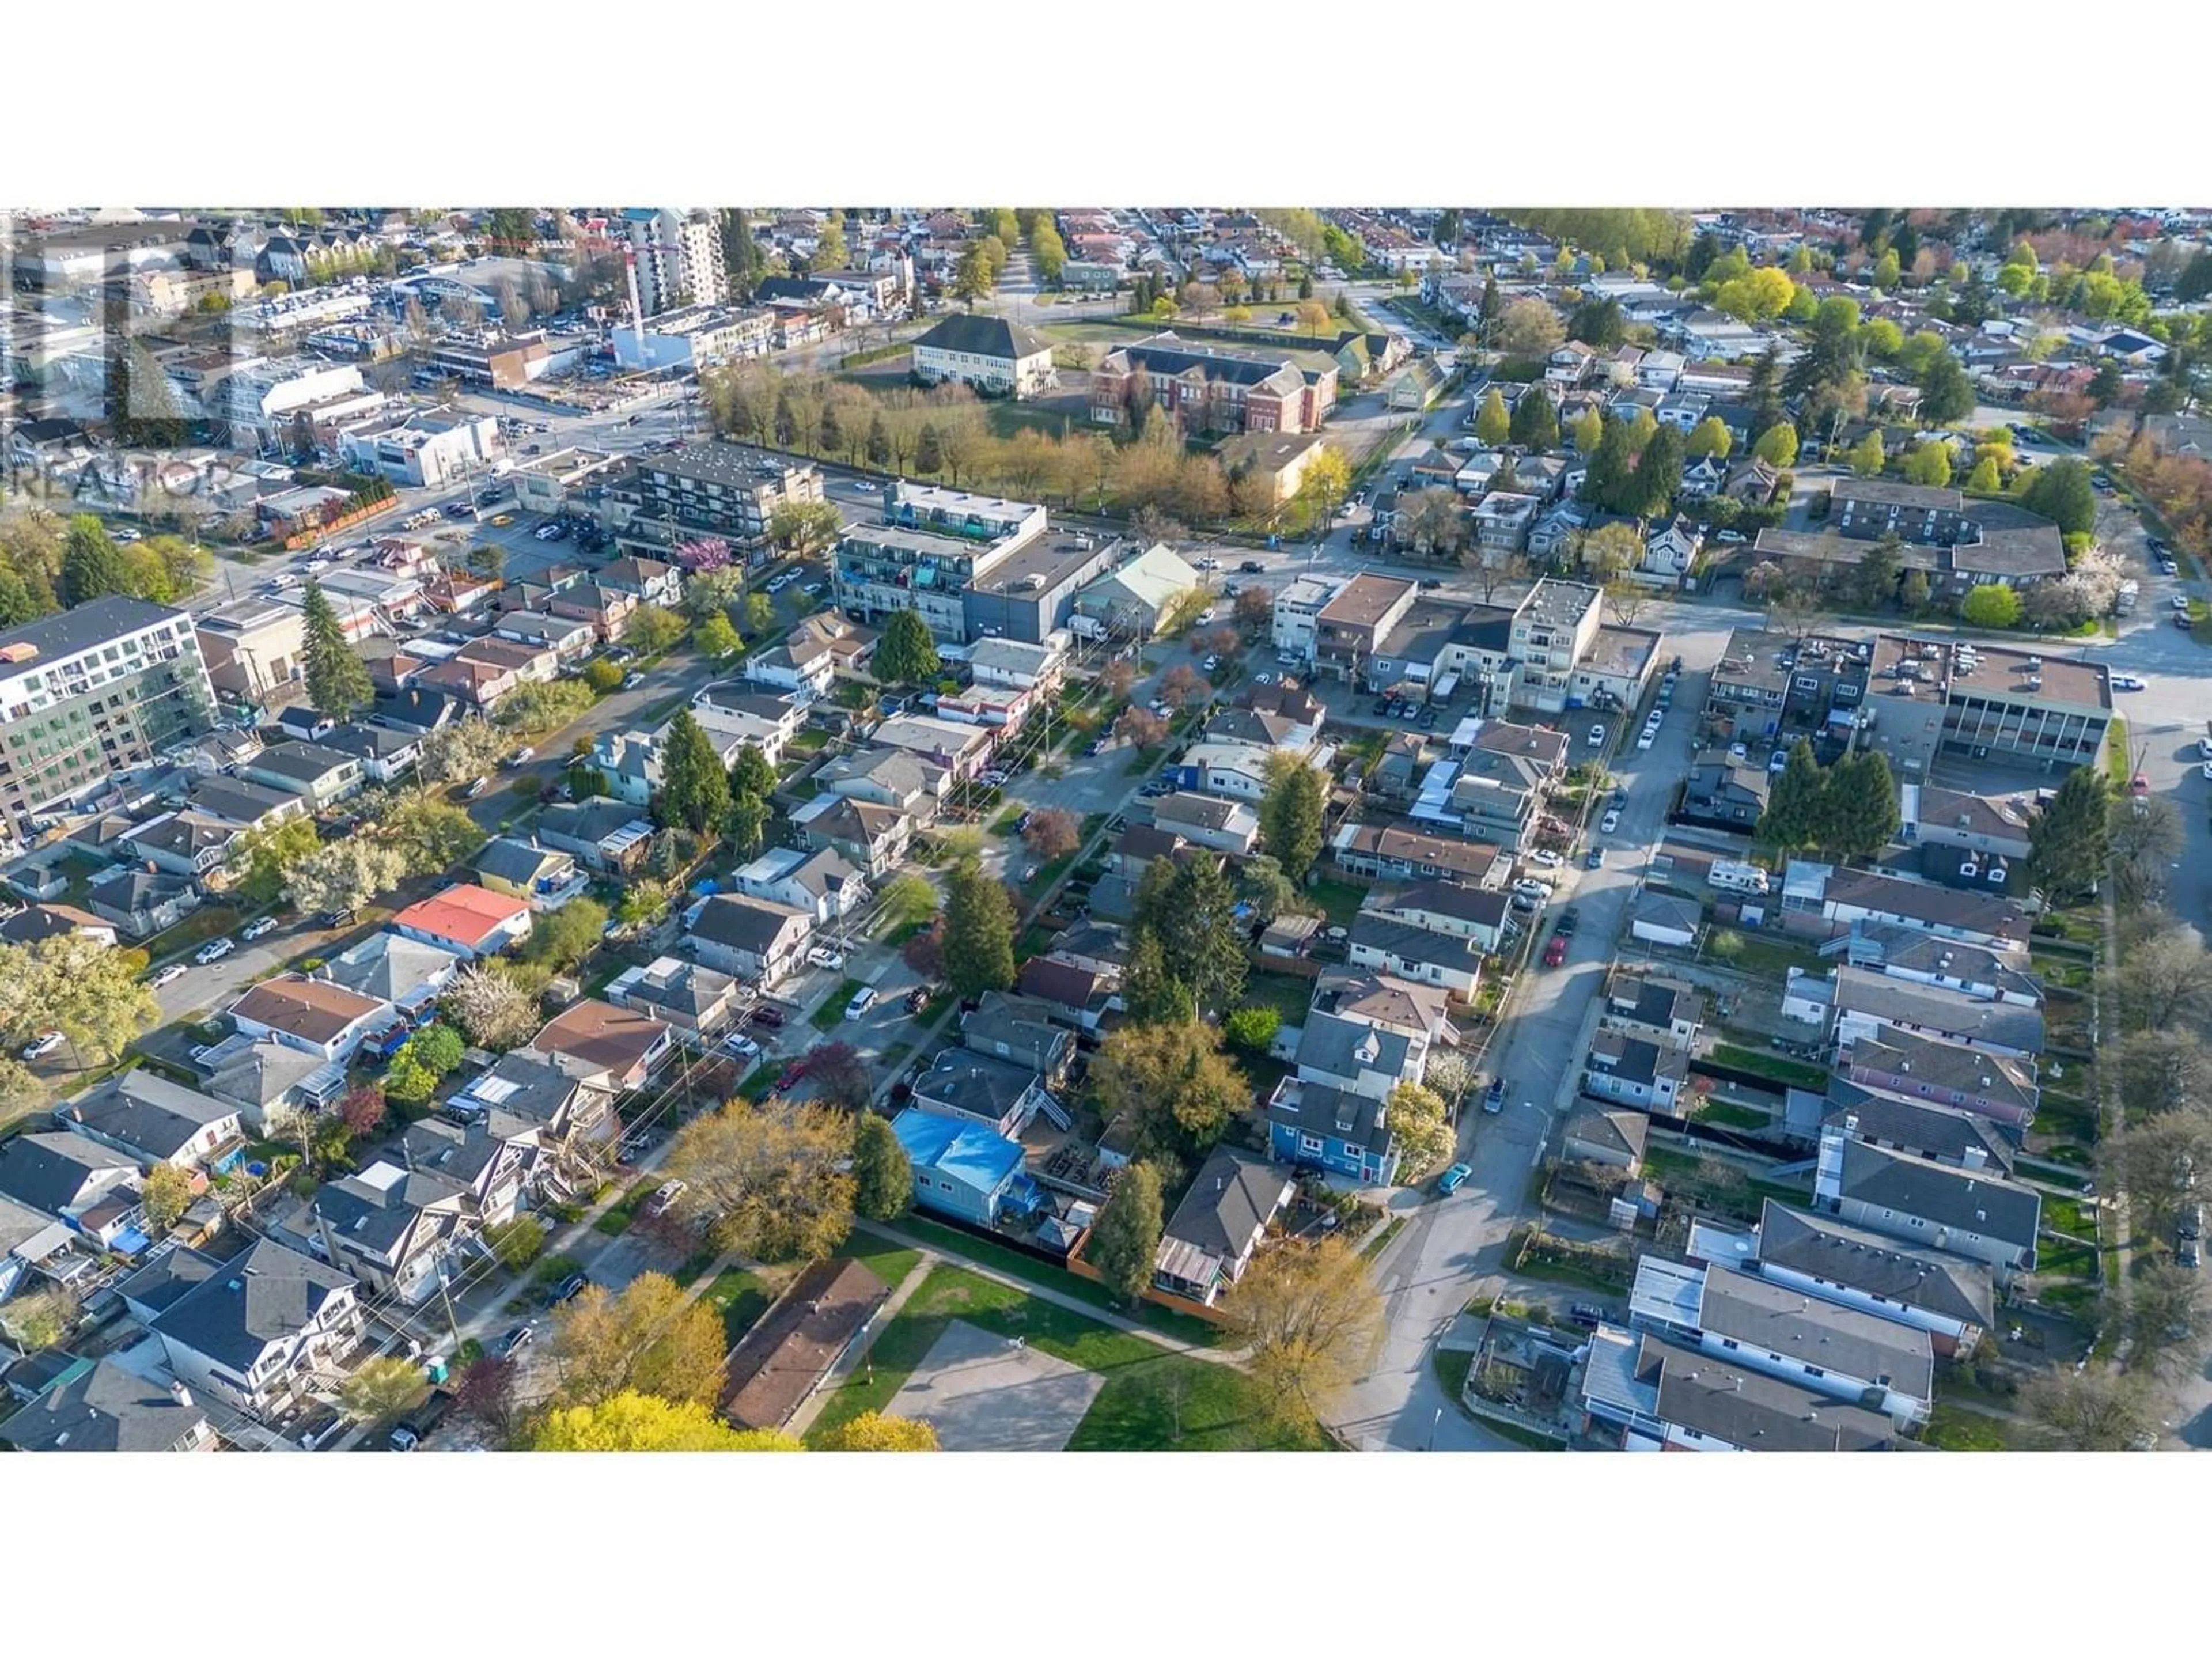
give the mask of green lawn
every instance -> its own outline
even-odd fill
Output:
[[[997,1271],[1121,1316],[1162,1334],[1194,1346],[1216,1346],[1222,1339],[1220,1329],[1207,1322],[1146,1302],[1131,1310],[1102,1284],[1054,1267],[1016,1250],[939,1224],[910,1212],[896,1223],[901,1231],[948,1252],[956,1252]],[[864,1226],[856,1229],[853,1237],[872,1237]]]
[[[1778,982],[1785,979],[1788,969],[1795,967],[1809,973],[1820,973],[1826,966],[1816,951],[1791,946],[1779,942],[1731,929],[1717,927],[1711,932],[1705,951],[1716,960],[1743,971],[1767,975]]]
[[[2099,1274],[2094,1246],[2046,1236],[2039,1238],[2037,1244],[2037,1273],[2043,1278],[2063,1278],[2094,1281]]]
[[[1727,1044],[1717,1044],[1711,1052],[1714,1062],[1778,1082],[1810,1090],[1820,1090],[1826,1085],[1827,1073],[1816,1067],[1764,1052]]]
[[[1474,1357],[1473,1351],[1462,1349],[1449,1350],[1436,1346],[1431,1351],[1431,1364],[1449,1397],[1456,1402],[1463,1397],[1466,1382]]]
[[[844,1010],[854,995],[865,988],[864,981],[848,977],[842,982],[836,992],[809,1016],[809,1024],[818,1030],[827,1032],[842,1021]]]
[[[1257,970],[1249,973],[1240,1006],[1267,1007],[1276,1011],[1285,1025],[1303,1025],[1310,1011],[1315,981],[1291,975]]]
[[[1324,1449],[1316,1431],[1279,1428],[1259,1414],[1250,1380],[1237,1368],[1164,1352],[1150,1342],[950,1264],[939,1264],[878,1338],[872,1356],[872,1376],[862,1370],[830,1394],[808,1438],[812,1440],[863,1411],[881,1408],[906,1381],[952,1318],[958,1318],[1002,1336],[1021,1336],[1041,1351],[1101,1375],[1105,1384],[1069,1443],[1072,1450],[1286,1450]]]
[[[660,1183],[659,1179],[650,1177],[636,1184],[615,1205],[592,1223],[594,1230],[611,1237],[619,1237],[630,1225],[641,1206]]]
[[[1692,1114],[1698,1121],[1741,1129],[1761,1130],[1771,1127],[1773,1121],[1771,1115],[1752,1108],[1723,1101],[1708,1101]]]
[[[1310,901],[1323,906],[1330,925],[1349,927],[1356,917],[1368,890],[1364,886],[1326,877],[1310,884],[1306,891]]]
[[[854,1230],[837,1253],[867,1266],[889,1288],[895,1290],[921,1259],[921,1251],[896,1243],[862,1226]]]
[[[1928,1426],[1921,1437],[1927,1444],[1950,1451],[2002,1451],[2022,1449],[2025,1443],[2018,1427],[2008,1420],[1943,1401],[1935,1404]]]
[[[1407,1224],[1409,1218],[1401,1214],[1388,1222],[1360,1251],[1361,1257],[1370,1261],[1377,1259]]]
[[[758,1276],[743,1269],[731,1268],[718,1275],[702,1291],[702,1300],[721,1313],[726,1342],[732,1346],[754,1325],[775,1299],[775,1292]]]

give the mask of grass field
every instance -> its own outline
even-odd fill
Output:
[[[702,1299],[722,1316],[726,1341],[732,1346],[753,1326],[773,1303],[776,1293],[765,1280],[744,1269],[731,1268],[718,1275],[703,1291]]]
[[[1102,1376],[1105,1385],[1068,1444],[1071,1450],[1289,1450],[1324,1449],[1316,1431],[1275,1425],[1259,1411],[1250,1380],[1237,1369],[1165,1352],[1152,1343],[948,1263],[937,1266],[877,1340],[870,1364],[830,1393],[808,1437],[810,1442],[866,1410],[880,1409],[896,1395],[952,1319],[958,1318],[1001,1336],[1021,1336],[1041,1351]]]

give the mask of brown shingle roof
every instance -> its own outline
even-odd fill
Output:
[[[811,1264],[729,1354],[721,1413],[734,1424],[747,1430],[781,1428],[825,1377],[830,1367],[877,1312],[890,1293],[881,1279],[866,1267],[850,1259],[832,1259]]]

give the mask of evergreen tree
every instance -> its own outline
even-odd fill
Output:
[[[2193,303],[2212,295],[2212,249],[2200,248],[2192,257],[2176,279],[2175,293],[2176,298],[2185,303]]]
[[[1630,428],[1624,421],[1607,417],[1603,422],[1602,434],[1594,452],[1590,453],[1579,499],[1602,511],[1625,511],[1620,504],[1628,493],[1632,473]]]
[[[1265,848],[1292,882],[1303,881],[1321,849],[1327,798],[1326,786],[1320,771],[1294,756],[1285,754],[1272,757],[1267,769],[1268,781],[1259,808]]]
[[[880,681],[896,686],[917,684],[935,678],[941,665],[939,653],[927,623],[916,611],[899,610],[887,617],[873,657],[873,672]]]
[[[720,219],[726,276],[732,299],[748,300],[760,280],[762,262],[757,243],[751,233],[744,210],[738,208],[723,210]]]
[[[2100,409],[2106,407],[2119,397],[2123,385],[2121,371],[2116,358],[2101,358],[2085,393]]]
[[[311,703],[316,710],[342,721],[373,703],[375,691],[366,667],[347,641],[335,610],[316,580],[310,577],[304,591],[304,672]]]
[[[1540,453],[1558,447],[1559,431],[1555,408],[1547,391],[1540,386],[1532,386],[1523,393],[1512,411],[1510,430],[1512,441]]]
[[[825,403],[822,407],[818,432],[819,449],[825,454],[834,453],[842,446],[843,434],[835,404]]]
[[[955,866],[948,879],[941,947],[947,980],[963,996],[979,996],[983,991],[1009,988],[1016,976],[1013,944],[1017,916],[1006,887],[969,858]]]
[[[1819,844],[1825,821],[1826,777],[1819,765],[1808,741],[1801,739],[1790,749],[1785,769],[1771,786],[1768,804],[1756,827],[1756,837],[1760,842],[1785,853]]]
[[[1487,392],[1478,412],[1474,429],[1476,439],[1486,447],[1493,448],[1507,441],[1511,433],[1511,418],[1498,389],[1493,386]]]
[[[1158,935],[1149,927],[1139,927],[1134,934],[1123,979],[1122,998],[1127,1019],[1133,1024],[1142,1024],[1176,1023],[1195,1018],[1196,1008],[1188,987],[1170,974]]]
[[[1220,1010],[1231,1006],[1241,994],[1247,972],[1246,939],[1234,916],[1235,890],[1218,860],[1202,853],[1174,867],[1165,891],[1164,912],[1156,924],[1169,974],[1188,988],[1201,1009]]]
[[[1632,501],[1625,510],[1651,520],[1671,518],[1675,494],[1680,486],[1684,464],[1684,440],[1679,430],[1671,425],[1661,425],[1644,445],[1633,470],[1628,491]]]
[[[1894,779],[1886,757],[1877,750],[1863,750],[1847,755],[1831,772],[1823,792],[1824,830],[1819,844],[1840,858],[1864,860],[1878,855],[1898,834],[1901,823]]]
[[[1771,347],[1754,362],[1743,400],[1752,411],[1749,436],[1755,441],[1763,432],[1783,418],[1782,374],[1778,348]]]
[[[1487,325],[1495,321],[1502,311],[1502,303],[1494,275],[1490,275],[1486,276],[1479,303],[1478,319],[1480,324]]]
[[[2030,826],[2029,878],[2052,902],[2063,904],[2088,894],[2095,888],[2106,866],[2109,852],[2109,826],[2114,794],[2109,778],[2099,767],[2084,765],[2069,773],[2049,804],[2039,811]]]
[[[854,1212],[863,1218],[881,1222],[894,1221],[907,1210],[911,1201],[914,1179],[910,1160],[888,1120],[872,1112],[863,1112],[855,1121],[853,1164]]]
[[[58,594],[64,605],[72,609],[100,597],[131,593],[131,574],[128,559],[109,537],[102,523],[93,514],[76,514],[70,520],[64,534]]]
[[[661,810],[665,823],[704,836],[720,828],[732,806],[729,781],[715,748],[688,708],[683,708],[669,724],[661,758],[663,780]]]
[[[888,469],[894,457],[887,426],[880,409],[872,416],[867,431],[865,453],[866,460],[871,466],[879,469]]]
[[[927,475],[934,475],[942,470],[944,461],[940,441],[934,422],[925,421],[921,427],[916,441],[915,464],[916,471]]]
[[[1101,1208],[1085,1249],[1085,1258],[1109,1287],[1133,1304],[1150,1285],[1164,1226],[1163,1193],[1158,1174],[1150,1161],[1141,1161],[1125,1167],[1115,1178],[1111,1193]]]
[[[1297,296],[1301,301],[1311,300],[1314,296],[1314,284],[1310,272],[1302,271],[1297,286]]]

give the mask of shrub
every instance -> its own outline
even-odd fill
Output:
[[[1280,1027],[1280,1015],[1274,1008],[1261,1006],[1249,1006],[1234,1011],[1224,1022],[1224,1035],[1231,1045],[1249,1052],[1264,1054],[1271,1046]]]

